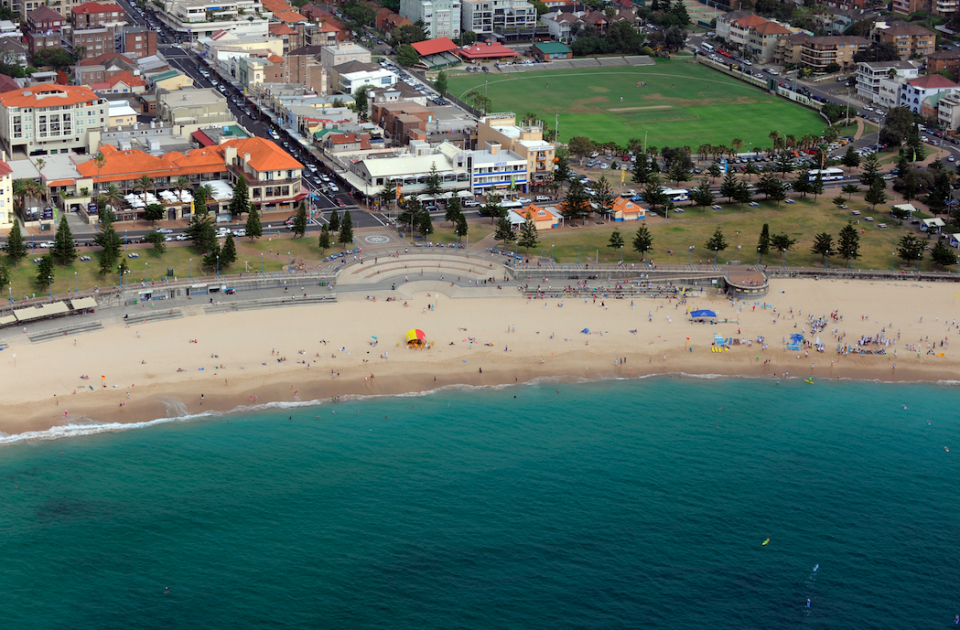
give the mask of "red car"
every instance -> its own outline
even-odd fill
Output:
[[[336,202],[339,207],[343,207],[346,205],[344,201],[343,200],[338,198],[336,201]]]

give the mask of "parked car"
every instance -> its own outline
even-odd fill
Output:
[[[481,206],[480,202],[474,199],[467,199],[463,201],[461,205],[464,207],[477,207]]]
[[[534,198],[536,202],[546,202],[550,201],[550,197],[542,195],[538,195]]]
[[[190,237],[186,234],[183,233],[176,235],[175,240],[180,241],[185,241],[190,240]]]
[[[174,230],[167,228],[161,228],[157,230],[157,231],[164,234],[172,234]]]
[[[54,242],[52,241],[48,241],[44,242],[40,242],[39,247],[45,249],[49,249],[54,247]]]

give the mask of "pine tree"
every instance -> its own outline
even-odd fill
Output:
[[[728,201],[732,201],[737,189],[738,181],[732,169],[730,169],[724,176],[719,192],[721,196],[728,198]]]
[[[220,253],[220,266],[221,270],[228,267],[236,261],[237,257],[237,252],[234,238],[232,233],[228,233],[225,241]]]
[[[341,225],[340,217],[336,206],[332,210],[329,220],[329,227],[331,232],[339,232]]]
[[[740,204],[741,211],[744,203],[749,203],[752,199],[752,192],[750,187],[746,182],[740,181],[734,194],[733,200]]]
[[[561,213],[566,220],[571,222],[579,218],[583,218],[585,224],[585,218],[589,215],[590,211],[589,201],[582,185],[578,180],[573,180],[567,191],[564,201],[561,205]]]
[[[245,227],[246,236],[250,238],[252,242],[263,235],[262,225],[259,212],[255,204],[250,203],[248,217]]]
[[[823,232],[816,235],[814,243],[811,250],[813,254],[821,255],[821,261],[825,263],[825,258],[833,249],[833,238],[829,233]]]
[[[95,244],[101,247],[99,255],[99,260],[100,274],[104,276],[113,273],[113,267],[119,258],[122,244],[120,237],[117,233],[113,225],[114,218],[112,213],[109,208],[105,208],[99,215],[99,230],[94,239]]]
[[[66,213],[61,216],[60,224],[56,232],[52,254],[57,263],[63,265],[70,265],[77,257],[77,255],[71,230],[68,224]]]
[[[16,217],[13,217],[13,225],[8,237],[8,242],[7,255],[13,261],[15,265],[18,265],[19,261],[26,257],[27,253],[27,249],[21,231],[19,222]]]
[[[154,248],[158,253],[161,258],[166,249],[166,238],[163,233],[156,231],[152,231],[143,238],[147,242],[153,244]]]
[[[668,176],[670,180],[674,181],[678,187],[681,181],[686,181],[690,178],[691,174],[685,163],[686,159],[677,158],[672,161],[668,170]]]
[[[940,239],[936,244],[931,251],[931,258],[934,263],[942,268],[945,267],[957,264],[957,256],[953,251],[944,244],[943,239]],[[0,268],[0,275],[2,275],[2,268]],[[0,281],[0,286],[2,286],[4,282]]]
[[[885,194],[883,186],[880,180],[875,179],[870,187],[864,195],[864,201],[874,208],[878,205],[884,204],[887,200],[887,195]]]
[[[761,256],[765,256],[769,253],[770,245],[770,240],[769,225],[765,222],[762,227],[761,234],[758,241],[758,250]]]
[[[711,177],[715,178],[720,177],[723,173],[723,169],[718,161],[714,160],[708,168],[707,171]]]
[[[338,242],[345,248],[346,245],[353,242],[353,236],[352,219],[349,210],[345,210],[342,220],[340,223],[338,238]]]
[[[525,253],[528,254],[531,247],[537,247],[539,244],[538,231],[535,223],[531,217],[528,217],[524,223],[520,228],[520,234],[518,240],[518,247],[525,247]]]
[[[594,198],[601,211],[604,215],[608,216],[613,213],[613,208],[616,196],[613,192],[612,188],[607,179],[602,175],[597,181],[594,187],[595,194]]]
[[[775,178],[771,180],[767,190],[767,196],[769,199],[777,202],[777,206],[779,207],[781,202],[787,198],[787,191],[786,184],[780,180]]]
[[[564,182],[570,181],[571,177],[571,173],[567,156],[564,155],[556,157],[556,167],[553,176],[554,181],[562,184]]]
[[[424,193],[425,194],[435,198],[440,196],[443,192],[442,184],[442,180],[437,170],[436,163],[432,162],[429,174],[427,175]]]
[[[783,260],[787,251],[798,242],[785,233],[774,235],[771,239],[771,243],[776,250],[780,252],[781,256],[781,260]]]
[[[299,205],[291,227],[292,232],[296,238],[301,238],[305,235],[307,227],[307,221],[308,221],[305,202],[301,201]]]
[[[446,74],[443,70],[441,70],[434,81],[434,87],[441,97],[444,97],[447,91],[448,87],[448,82]]]
[[[622,235],[619,230],[619,228],[615,228],[611,234],[609,241],[607,246],[612,249],[617,250],[625,246],[625,242]]]
[[[215,239],[213,246],[208,250],[204,256],[203,263],[206,268],[219,272],[219,262],[221,251],[219,244]]]
[[[816,200],[818,196],[823,194],[825,189],[824,184],[823,176],[821,170],[818,170],[816,175],[810,183],[810,191],[814,196],[814,200]]]
[[[194,205],[194,215],[205,215],[208,213],[207,204],[207,185],[200,185],[193,194],[194,200],[193,207]]]
[[[664,189],[658,176],[651,176],[648,180],[643,190],[643,200],[649,206],[652,211],[665,206],[669,201]]]
[[[458,215],[462,213],[462,206],[459,197],[454,196],[448,202],[444,218],[445,221],[450,221],[452,225],[456,223]]]
[[[879,159],[876,154],[871,154],[864,160],[860,177],[860,183],[868,188],[872,186],[875,182],[879,181],[884,188],[885,182],[879,173],[880,167]]]
[[[322,227],[321,232],[319,237],[319,241],[318,245],[321,250],[321,256],[325,251],[325,250],[331,247],[331,242],[329,228],[325,223]]]
[[[421,213],[418,223],[418,228],[421,235],[426,239],[435,231],[432,224],[432,219],[428,210],[424,209]]]
[[[228,208],[229,212],[235,217],[239,217],[244,213],[248,211],[250,203],[248,187],[245,176],[241,174],[238,176],[237,181],[233,188],[233,195]]]
[[[809,175],[806,171],[801,171],[798,175],[797,179],[791,184],[793,191],[801,194],[802,197],[806,197],[806,195],[812,191],[812,186]]]
[[[717,227],[710,239],[706,243],[706,247],[708,251],[717,251],[715,252],[723,251],[728,247],[728,243],[725,240],[720,227]]]
[[[643,255],[644,262],[646,259],[647,253],[653,249],[653,236],[645,225],[641,225],[638,229],[632,243],[633,250]]]
[[[0,257],[0,288],[7,286],[11,283],[10,275],[9,270],[7,266],[5,258]]]
[[[213,218],[207,213],[195,213],[192,217],[184,233],[191,238],[196,249],[203,253],[210,251],[216,243],[216,231],[213,224]]]
[[[844,155],[841,160],[841,163],[846,167],[850,169],[857,168],[861,162],[861,157],[856,151],[854,144],[850,143]]]
[[[459,243],[462,239],[462,238],[468,235],[469,227],[465,216],[462,212],[458,216],[456,221],[455,232],[458,238]]]
[[[840,231],[839,236],[837,249],[838,253],[844,260],[849,261],[860,257],[859,248],[859,233],[850,222]]]
[[[504,216],[499,219],[494,235],[494,239],[506,243],[516,241],[516,235],[508,218]]]
[[[704,209],[713,204],[715,198],[708,179],[706,178],[701,178],[698,186],[691,191],[690,197],[694,204]]]
[[[38,273],[36,281],[38,286],[44,290],[51,286],[55,274],[54,261],[52,255],[48,254],[41,258],[38,268]]]

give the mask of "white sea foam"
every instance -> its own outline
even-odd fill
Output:
[[[181,422],[209,416],[212,414],[198,414],[188,416],[168,417],[148,421],[131,423],[121,423],[117,422],[103,423],[84,418],[66,425],[58,425],[42,431],[32,431],[16,434],[0,436],[0,445],[7,445],[27,441],[53,440],[57,439],[82,436],[144,428],[174,422]]]

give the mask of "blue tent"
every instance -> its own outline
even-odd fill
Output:
[[[590,334],[590,330],[587,328],[586,328],[582,330],[581,333],[586,334]]]
[[[698,310],[690,312],[690,317],[695,318],[716,318],[717,316],[715,312],[708,310]]]

